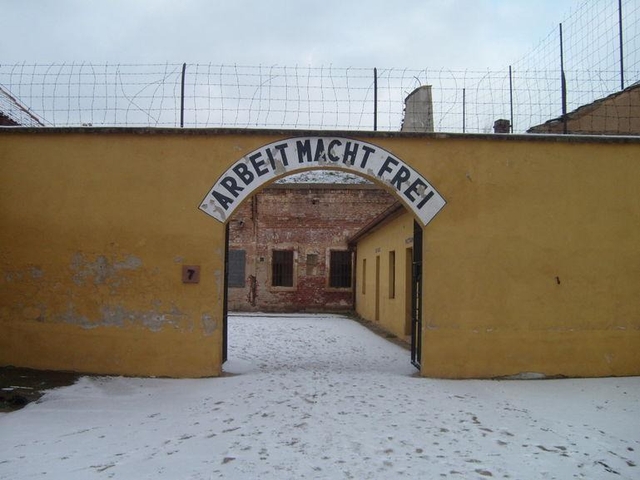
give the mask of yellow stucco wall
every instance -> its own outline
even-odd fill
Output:
[[[0,133],[0,167],[3,182],[0,192],[0,329],[0,364],[135,375],[198,376],[217,375],[221,372],[223,225],[197,210],[198,204],[222,172],[240,157],[268,143],[304,132],[166,131],[18,131],[3,129]],[[531,372],[547,375],[591,376],[640,374],[640,196],[636,193],[640,172],[640,141],[629,139],[598,140],[537,137],[360,134],[361,138],[388,150],[421,172],[449,203],[425,229],[422,375],[442,377],[489,377]],[[181,265],[201,265],[202,279],[198,285],[182,284]],[[403,254],[399,251],[395,262],[401,265]]]
[[[411,282],[407,277],[407,260],[411,262],[411,250],[413,246],[413,231],[414,217],[406,212],[391,220],[382,227],[371,232],[357,242],[356,269],[356,313],[367,320],[375,322],[380,326],[398,337],[403,338],[410,334],[407,323],[410,312],[407,303],[410,299]],[[394,260],[389,260],[392,251]],[[393,274],[389,271],[395,266]],[[379,272],[376,276],[376,270],[379,266]],[[366,273],[364,265],[366,261]]]
[[[221,374],[221,361],[224,227],[197,210],[199,201],[228,164],[266,141],[258,135],[241,139],[225,135],[222,140],[201,136],[93,132],[18,133],[4,131],[0,137],[2,184],[0,191],[0,264],[2,271],[0,294],[0,364],[102,373],[195,377]],[[201,265],[200,284],[182,284],[182,265]]]
[[[565,138],[534,140],[523,137],[509,141],[487,138],[409,140],[403,145],[387,147],[406,160],[412,159],[411,146],[422,143],[422,172],[447,200],[447,206],[424,230],[423,269],[424,274],[422,375],[461,378],[508,376],[533,373],[549,376],[640,375],[640,241],[640,197],[635,186],[640,174],[640,152],[638,142],[612,142]],[[386,228],[389,236],[398,235],[392,225]]]

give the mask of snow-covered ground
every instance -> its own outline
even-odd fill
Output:
[[[640,479],[640,378],[513,381],[455,381],[418,378],[409,362],[409,352],[377,336],[344,316],[303,316],[233,316],[230,320],[230,361],[224,366],[231,375],[223,378],[188,380],[150,379],[111,377],[82,377],[77,384],[48,392],[41,401],[16,412],[0,415],[0,479],[50,478],[55,479],[291,479],[500,478],[523,479]]]

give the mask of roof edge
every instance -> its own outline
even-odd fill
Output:
[[[457,139],[503,141],[553,142],[570,143],[640,143],[640,136],[596,135],[577,135],[525,133],[521,134],[467,133],[423,132],[379,131],[335,130],[308,130],[225,128],[134,127],[38,127],[0,126],[0,135],[7,134],[52,134],[133,135],[218,136],[227,135],[266,136],[278,136],[289,138],[308,136],[330,137],[369,138],[375,139],[390,138]]]
[[[407,211],[406,207],[399,201],[397,201],[372,220],[361,229],[349,238],[347,240],[348,245],[352,247],[360,240],[379,228],[397,218]]]

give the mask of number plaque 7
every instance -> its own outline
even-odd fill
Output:
[[[182,283],[199,283],[200,279],[200,265],[182,265]]]

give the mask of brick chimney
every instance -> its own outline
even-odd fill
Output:
[[[499,134],[507,134],[511,132],[511,128],[510,121],[506,119],[499,119],[494,122],[494,133]]]

